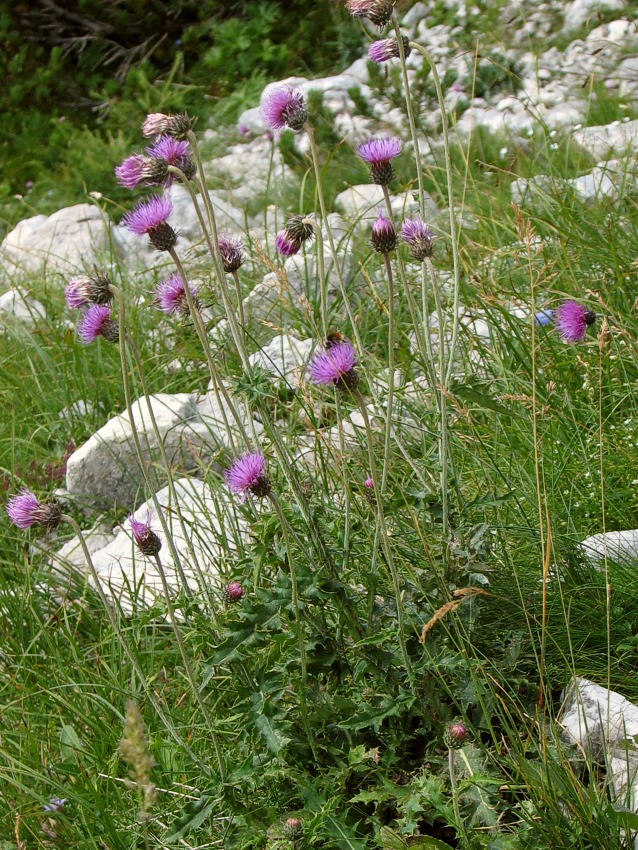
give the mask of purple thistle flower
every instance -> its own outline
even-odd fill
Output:
[[[428,225],[419,218],[412,219],[405,219],[401,228],[401,235],[403,239],[409,247],[413,258],[418,261],[420,261],[431,256],[433,252],[433,248],[434,238]]]
[[[6,506],[6,510],[11,522],[19,528],[25,529],[35,525],[42,525],[47,531],[55,529],[60,523],[62,515],[61,509],[56,503],[42,504],[28,488],[23,488],[20,493],[11,497]]]
[[[178,237],[167,221],[173,210],[172,203],[169,197],[153,195],[149,200],[141,202],[136,208],[123,216],[121,223],[130,231],[139,236],[147,234],[154,247],[158,250],[168,250],[174,246]]]
[[[239,582],[235,581],[228,583],[223,592],[225,600],[230,603],[239,601],[242,597],[244,593],[244,590]]]
[[[49,799],[49,803],[44,805],[43,809],[45,813],[54,813],[59,811],[64,805],[68,800],[65,798],[53,797]]]
[[[248,491],[261,498],[271,491],[271,484],[265,473],[265,458],[263,454],[257,452],[246,454],[236,459],[224,473],[224,477],[229,488],[232,492],[242,494],[241,502],[245,501]]]
[[[109,306],[104,305],[91,304],[84,313],[78,327],[78,334],[84,343],[90,343],[97,339],[100,335],[110,343],[114,344],[118,342],[119,338],[119,332],[118,323],[111,319]]]
[[[190,156],[190,148],[187,141],[174,139],[170,136],[164,136],[151,147],[147,148],[147,152],[150,158],[158,162],[165,163],[166,167],[171,166],[178,168],[182,171],[187,179],[193,178],[196,170],[195,165]],[[169,186],[172,182],[173,174],[167,173],[165,184]]]
[[[262,95],[260,114],[265,125],[272,130],[281,129],[285,127],[297,131],[302,129],[307,119],[307,111],[305,101],[301,92],[290,86],[272,88]]]
[[[127,517],[132,531],[134,540],[141,553],[147,556],[156,556],[161,549],[162,544],[160,539],[156,533],[151,530],[151,516],[150,511],[147,514],[146,522],[137,521],[132,513]]]
[[[68,307],[72,309],[79,309],[84,307],[91,303],[106,304],[112,300],[113,294],[110,289],[111,282],[108,276],[96,269],[94,276],[74,279],[70,281],[65,288],[65,298]]]
[[[115,173],[118,183],[126,188],[133,189],[143,184],[156,184],[161,183],[164,178],[161,174],[157,180],[157,170],[156,165],[150,158],[140,154],[135,154],[124,159],[120,165],[115,168]],[[166,170],[164,167],[164,177]]]
[[[278,233],[276,239],[276,247],[278,252],[284,256],[288,257],[298,253],[301,247],[301,243],[291,238],[285,229]]]
[[[364,482],[364,486],[368,489],[373,489],[374,487],[374,483],[372,478],[368,475]]]
[[[176,273],[174,273],[167,278],[161,281],[157,285],[155,295],[155,302],[164,313],[169,314],[179,313],[186,316],[189,316],[189,308],[183,279]],[[193,298],[196,300],[198,289],[195,285],[188,283],[188,289]]]
[[[218,244],[221,256],[222,263],[225,273],[231,273],[235,272],[241,267],[244,258],[241,239],[237,236],[229,234],[220,234],[218,238]]]
[[[596,320],[596,314],[574,301],[566,301],[556,311],[555,319],[560,335],[565,342],[574,343],[582,341],[585,339],[588,326],[592,325]]]
[[[401,152],[403,142],[398,138],[386,138],[373,138],[359,145],[357,149],[358,156],[370,165],[370,174],[372,182],[382,185],[388,185],[394,176],[391,160]]]
[[[384,217],[383,213],[379,209],[379,214],[372,226],[371,237],[370,237],[373,248],[380,253],[386,254],[395,249],[397,242],[396,233],[392,222]]]
[[[394,58],[400,58],[400,54],[399,43],[396,37],[379,40],[372,43],[368,50],[368,56],[370,60],[380,64]],[[411,53],[411,49],[409,40],[406,36],[402,36],[403,50],[406,57]]]
[[[446,730],[444,735],[447,746],[451,749],[457,749],[462,747],[468,735],[468,731],[464,724],[460,722],[454,722]]]
[[[147,138],[153,138],[157,139],[163,135],[167,135],[177,139],[184,139],[193,126],[193,121],[185,114],[169,115],[161,113],[150,113],[142,124],[142,134]]]
[[[359,378],[356,368],[357,358],[355,350],[349,342],[343,341],[332,345],[324,351],[316,352],[310,362],[308,369],[311,380],[317,384],[332,384],[342,390],[350,390],[356,388]]]

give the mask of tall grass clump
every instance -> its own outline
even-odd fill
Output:
[[[120,223],[171,265],[150,294],[135,300],[131,278],[101,269],[66,283],[66,308],[79,312],[75,335],[56,320],[28,329],[7,325],[0,390],[7,403],[0,441],[8,521],[0,545],[2,711],[0,847],[213,847],[278,850],[391,848],[630,848],[637,822],[629,801],[616,797],[606,756],[566,743],[559,720],[566,688],[579,675],[638,700],[634,671],[638,650],[635,570],[606,556],[599,564],[582,556],[581,537],[635,525],[637,332],[633,292],[638,223],[634,197],[585,209],[575,196],[546,194],[533,214],[509,204],[510,172],[487,178],[496,143],[478,132],[464,148],[445,105],[445,83],[426,47],[406,37],[392,0],[349,0],[351,14],[379,30],[368,55],[396,68],[407,121],[407,138],[378,134],[351,149],[322,132],[322,109],[294,85],[269,85],[261,98],[261,120],[303,175],[297,204],[279,232],[269,234],[272,257],[258,243],[221,231],[192,117],[185,112],[148,112],[138,144],[115,169],[118,185],[137,199]],[[129,416],[139,499],[106,514],[129,532],[136,577],[120,590],[101,570],[90,532],[98,507],[76,505],[58,489],[69,454],[116,411]],[[315,260],[306,298],[288,302],[282,325],[313,337],[313,349],[296,385],[278,386],[254,364],[257,332],[250,310],[251,267],[270,271],[286,293],[286,259]],[[201,391],[207,383],[222,412],[210,460],[196,469],[211,496],[193,523],[183,507],[184,471],[167,449],[151,403],[159,391]],[[351,231],[347,250],[333,210],[331,166],[379,186],[380,205],[367,232]],[[412,51],[422,54],[440,113],[440,129],[427,162],[407,60]],[[185,255],[167,187],[176,182],[186,190],[204,234],[200,257]],[[577,170],[584,156],[567,141],[553,159],[546,147],[519,152],[521,174],[539,160]],[[74,536],[82,557],[62,579],[51,554]],[[176,346],[195,370],[165,377]],[[397,214],[392,191],[414,190],[410,214]],[[45,291],[48,315],[60,317],[65,309],[56,291]],[[153,433],[159,457],[149,465],[145,439]],[[144,594],[151,569],[157,580],[151,602]],[[166,500],[158,495],[157,474],[168,483]],[[201,555],[200,538],[209,541],[211,557]],[[79,395],[85,412],[68,413]],[[162,339],[170,323],[174,348]]]

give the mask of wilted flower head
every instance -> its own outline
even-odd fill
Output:
[[[226,601],[230,603],[239,601],[242,597],[244,593],[243,589],[240,583],[236,581],[231,581],[224,589],[223,594]]]
[[[276,241],[276,247],[278,252],[284,256],[288,257],[298,253],[301,247],[301,243],[295,240],[291,239],[287,231],[285,229],[277,234]]]
[[[148,115],[142,125],[142,134],[147,138],[153,138],[157,139],[163,135],[167,135],[177,139],[185,139],[187,134],[192,128],[194,123],[190,117],[184,113],[175,115],[159,113],[153,113]]]
[[[313,237],[314,233],[314,228],[312,224],[307,221],[307,216],[301,215],[291,215],[287,220],[285,226],[284,231],[292,242],[302,243]]]
[[[373,480],[370,475],[365,479],[364,484],[364,486],[368,489],[372,489],[374,488],[374,484]]]
[[[581,305],[573,301],[565,301],[557,310],[555,316],[555,320],[560,334],[564,341],[571,343],[579,342],[585,339],[588,326],[592,325],[596,320],[596,315],[594,311],[587,310]]]
[[[244,257],[241,240],[239,236],[228,234],[219,234],[218,242],[223,268],[226,273],[232,273],[238,270],[243,263]]]
[[[158,283],[155,292],[155,302],[164,313],[169,314],[179,313],[187,317],[190,313],[188,303],[184,282],[180,275],[174,273]],[[193,298],[196,300],[198,289],[195,285],[188,283],[188,289]]]
[[[383,186],[389,184],[394,175],[391,160],[401,152],[403,142],[398,138],[372,138],[359,145],[356,152],[364,161],[370,165],[370,176],[373,182]]]
[[[409,247],[413,258],[419,262],[433,254],[434,238],[428,225],[419,218],[414,219],[405,219],[401,228],[401,235],[403,239]]]
[[[108,342],[114,344],[119,341],[119,330],[118,323],[111,319],[109,307],[104,305],[92,304],[88,308],[84,313],[78,327],[78,334],[84,343],[91,343],[101,336]]]
[[[386,254],[395,249],[397,242],[396,233],[392,222],[384,217],[383,213],[380,210],[378,216],[373,223],[370,240],[373,247],[377,252]]]
[[[310,362],[308,369],[311,380],[317,384],[332,384],[342,390],[355,389],[360,379],[356,370],[357,358],[355,350],[351,344],[345,340],[332,345],[324,351],[316,352]]]
[[[298,90],[290,86],[271,88],[262,95],[260,113],[263,121],[267,127],[274,130],[286,127],[296,131],[301,130],[307,119],[307,111],[303,94]]]
[[[25,529],[35,525],[40,525],[48,531],[56,529],[61,520],[62,512],[59,506],[55,503],[42,504],[28,488],[23,488],[20,493],[11,497],[6,506],[7,513],[12,523],[21,529]]]
[[[145,522],[137,521],[133,514],[129,514],[128,519],[133,535],[136,544],[141,553],[147,556],[154,556],[158,554],[162,547],[162,543],[159,537],[151,528],[151,515],[149,511]]]
[[[348,0],[347,5],[348,10],[354,17],[361,18],[366,17],[373,24],[380,29],[387,25],[391,21],[395,0]]]
[[[368,55],[369,59],[377,63],[382,63],[394,58],[399,58],[400,54],[399,43],[396,37],[379,40],[372,43],[368,50]],[[406,36],[402,36],[402,41],[404,53],[406,57],[411,53],[410,41]]]
[[[70,280],[65,289],[65,295],[67,306],[73,309],[80,309],[91,303],[104,305],[112,301],[113,295],[110,289],[111,282],[107,275],[96,269],[94,275]]]
[[[172,202],[168,196],[152,196],[149,200],[141,202],[136,208],[123,216],[121,223],[130,231],[137,235],[147,234],[153,246],[159,251],[168,250],[175,245],[177,238],[176,232],[166,221],[173,211]]]
[[[271,483],[265,473],[265,456],[258,452],[248,453],[236,459],[228,469],[223,473],[229,489],[233,492],[241,494],[243,503],[248,492],[260,498],[266,496],[271,490]]]

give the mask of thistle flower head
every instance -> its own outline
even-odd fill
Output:
[[[373,223],[370,240],[373,247],[377,252],[386,254],[395,249],[397,242],[396,233],[392,222],[384,217],[383,213],[380,210],[378,216]]]
[[[237,602],[242,598],[244,591],[240,583],[236,581],[229,582],[224,589],[223,594],[225,599],[228,603]]]
[[[176,272],[158,283],[155,292],[155,302],[162,311],[167,314],[180,314],[185,316],[189,316],[189,307],[183,279]],[[188,289],[194,300],[197,296],[198,288],[194,285],[188,282]]]
[[[596,320],[596,314],[574,301],[565,301],[557,310],[555,316],[555,321],[559,332],[562,338],[565,342],[574,343],[582,341],[586,338],[587,327],[593,324]]]
[[[287,219],[284,231],[292,242],[302,243],[313,237],[314,233],[314,228],[312,224],[307,222],[307,217],[303,215],[292,215]]]
[[[354,17],[361,18],[365,17],[378,28],[381,29],[390,22],[395,4],[395,0],[348,0],[347,5],[348,10]]]
[[[62,512],[59,506],[55,503],[42,504],[28,488],[23,488],[20,493],[11,497],[6,506],[7,513],[12,523],[21,529],[25,529],[35,525],[40,525],[47,531],[54,530],[60,523],[62,516]]]
[[[166,196],[152,196],[149,200],[141,202],[137,207],[123,216],[121,223],[131,232],[139,236],[147,234],[154,247],[158,250],[168,250],[174,246],[178,237],[167,221],[173,210],[171,199]]]
[[[464,724],[460,722],[454,722],[448,726],[445,732],[445,744],[451,749],[456,749],[462,747],[466,740],[468,735],[468,731]]]
[[[243,503],[248,492],[260,498],[266,496],[271,490],[271,483],[265,473],[265,458],[263,454],[256,452],[246,454],[236,459],[224,473],[227,485],[232,492],[241,494]]]
[[[105,305],[91,304],[84,313],[78,327],[78,334],[84,343],[91,343],[101,336],[108,342],[114,344],[118,342],[119,338],[119,332],[118,323],[111,318],[110,313],[110,308]]]
[[[301,819],[294,817],[290,817],[285,822],[283,826],[283,832],[285,837],[292,841],[293,841],[300,836],[303,830],[303,825]]]
[[[378,40],[372,43],[368,50],[368,56],[370,60],[379,64],[390,60],[391,59],[400,57],[399,41],[395,36],[387,39]],[[406,58],[411,52],[410,41],[406,36],[402,36],[403,51]]]
[[[113,298],[113,294],[110,289],[111,282],[107,275],[96,269],[94,275],[70,280],[65,289],[65,298],[68,307],[72,309],[80,309],[91,303],[104,305],[109,303]]]
[[[384,137],[371,139],[359,145],[357,149],[358,156],[370,165],[370,176],[372,181],[380,185],[387,185],[392,179],[394,174],[391,160],[400,154],[403,145],[399,138]]]
[[[298,253],[301,247],[301,243],[291,238],[287,231],[285,229],[277,234],[276,241],[276,247],[278,252],[282,255],[287,257]]]
[[[188,180],[194,176],[196,169],[193,161],[190,156],[190,148],[187,141],[176,139],[170,136],[163,136],[152,146],[146,149],[149,156],[158,165],[162,163],[166,171],[169,165],[180,169]],[[170,185],[173,175],[167,172],[166,185]]]
[[[147,556],[154,556],[158,554],[161,549],[162,545],[161,541],[157,534],[151,529],[151,515],[149,511],[145,522],[137,521],[133,514],[129,514],[128,519],[133,535],[134,540],[140,552]]]
[[[229,234],[220,234],[218,240],[218,244],[221,256],[222,265],[226,273],[232,273],[238,270],[243,263],[244,257],[241,239],[237,236]]]
[[[190,117],[184,113],[175,115],[159,113],[153,113],[148,115],[142,125],[142,133],[144,137],[157,139],[163,135],[167,135],[177,139],[185,139],[187,134],[193,127],[194,123]]]
[[[401,235],[403,239],[409,247],[413,258],[418,261],[420,261],[433,255],[434,238],[428,225],[419,218],[413,219],[405,219],[401,228]]]
[[[368,489],[374,489],[374,483],[372,478],[368,475],[364,482],[364,486]]]
[[[165,181],[168,175],[166,163],[140,154],[135,154],[124,159],[120,165],[115,168],[115,173],[118,183],[125,188],[134,189],[141,185],[158,185]]]
[[[311,380],[317,384],[332,384],[342,390],[350,390],[356,388],[359,378],[356,368],[357,358],[355,350],[351,344],[345,340],[331,345],[326,350],[315,353],[310,362],[308,369]]]
[[[262,95],[260,114],[265,125],[272,130],[281,129],[285,127],[297,131],[302,129],[307,119],[307,111],[303,94],[298,90],[290,86],[272,88]]]

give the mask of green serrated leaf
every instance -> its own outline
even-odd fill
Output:
[[[269,749],[276,754],[290,741],[289,737],[285,736],[275,724],[271,718],[263,714],[258,714],[255,719],[255,724],[263,736]]]
[[[404,838],[398,835],[386,826],[382,826],[379,831],[379,837],[381,844],[385,850],[406,850],[407,846],[407,843]]]
[[[181,814],[165,835],[165,841],[178,841],[182,839],[192,830],[202,825],[211,815],[216,802],[206,795],[203,795],[199,800],[188,803],[183,809]]]
[[[452,394],[483,409],[488,409],[505,416],[511,417],[522,418],[519,413],[506,407],[486,392],[486,387],[479,383],[474,384],[468,383],[455,383],[451,389]]]

